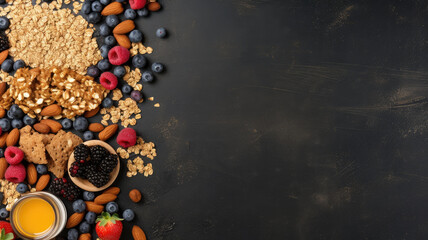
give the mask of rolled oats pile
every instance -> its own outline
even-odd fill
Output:
[[[152,160],[157,156],[155,145],[153,142],[145,142],[141,137],[137,137],[137,144],[133,146],[126,149],[119,147],[116,151],[121,158],[127,160],[127,169],[128,167],[127,177],[133,177],[138,173],[142,174],[147,177],[153,174],[153,169],[151,163],[144,165],[144,161],[141,157],[146,157]],[[132,155],[134,158],[133,160],[129,159]]]
[[[138,119],[141,119],[141,110],[136,102],[130,98],[125,98],[127,99],[122,100],[123,94],[119,89],[113,90],[113,100],[118,101],[118,106],[113,106],[109,108],[102,108],[100,111],[102,118],[101,123],[106,126],[109,125],[109,121],[112,123],[119,123],[119,120],[122,126],[127,127],[130,125],[132,126],[136,125]]]

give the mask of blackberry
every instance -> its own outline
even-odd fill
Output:
[[[81,194],[82,193],[80,188],[79,188],[71,182],[69,181],[65,178],[56,178],[51,182],[50,186],[49,191],[55,195],[60,196],[70,201],[73,201],[79,198],[80,198]]]
[[[84,177],[86,176],[85,171],[86,161],[84,160],[76,160],[76,161],[72,163],[70,169],[69,167],[69,172],[72,177],[86,178]]]
[[[91,183],[98,188],[103,186],[108,183],[109,179],[109,175],[105,173],[101,172],[93,172],[93,173],[88,175],[88,179],[90,183]]]
[[[84,170],[85,172],[85,176],[86,178],[90,175],[98,171],[97,166],[91,161],[89,161]]]
[[[102,163],[101,162],[108,153],[108,151],[103,147],[98,145],[90,147],[90,151],[91,161],[94,161],[95,165],[96,164]]]
[[[0,52],[5,50],[8,49],[9,49],[9,43],[8,38],[4,31],[1,31],[0,34]]]
[[[89,147],[83,144],[79,144],[74,150],[74,158],[77,160],[86,160],[89,156],[90,155],[90,151]]]
[[[106,173],[111,173],[115,167],[116,167],[118,163],[117,159],[117,155],[113,154],[110,154],[104,158],[101,162],[99,166],[101,171],[105,172]]]

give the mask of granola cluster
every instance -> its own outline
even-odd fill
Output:
[[[119,147],[117,150],[118,155],[123,159],[128,159],[127,164],[128,171],[127,173],[127,177],[133,177],[138,173],[142,174],[146,177],[153,174],[153,169],[151,163],[144,165],[144,161],[141,157],[146,157],[152,160],[157,156],[155,145],[153,142],[145,142],[141,137],[137,137],[137,144],[133,146],[126,149]],[[132,154],[136,157],[132,160],[129,159]]]

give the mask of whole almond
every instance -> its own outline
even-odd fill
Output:
[[[90,201],[85,201],[86,205],[87,211],[93,212],[98,214],[102,213],[103,209],[104,211],[104,206],[102,205],[100,205]]]
[[[130,191],[129,194],[130,199],[134,202],[137,203],[140,201],[141,201],[142,196],[140,191],[136,189],[134,189]]]
[[[104,126],[102,124],[98,123],[91,123],[88,128],[90,131],[95,132],[100,132],[104,130]]]
[[[109,4],[102,10],[101,15],[105,16],[112,15],[117,15],[123,12],[124,9],[123,8],[122,4],[118,2],[113,2]]]
[[[53,104],[44,108],[40,113],[43,116],[56,116],[61,114],[62,110],[61,106],[57,104]]]
[[[44,134],[48,134],[50,131],[50,127],[48,125],[41,123],[37,123],[33,125],[33,128],[38,132]]]
[[[72,228],[80,224],[83,219],[85,215],[85,212],[81,212],[83,213],[75,213],[71,215],[67,221],[66,226],[66,228]]]
[[[132,235],[134,239],[135,240],[146,240],[146,236],[143,230],[138,226],[134,225],[132,229]]]
[[[94,201],[95,204],[102,205],[115,200],[117,197],[116,195],[108,193],[104,193],[100,195],[95,198]]]
[[[91,234],[89,233],[84,233],[86,234],[81,234],[78,239],[79,240],[91,240],[92,238],[91,239]]]
[[[8,56],[9,52],[8,50],[3,50],[5,51],[0,52],[0,63],[1,65]]]
[[[120,192],[120,188],[118,187],[111,187],[107,189],[102,193],[107,193],[116,195],[117,196]]]
[[[98,135],[100,140],[105,141],[112,137],[116,132],[118,128],[118,126],[117,124],[113,124],[108,126],[105,129],[99,133],[99,135]]]
[[[45,124],[48,126],[49,126],[50,130],[53,133],[57,133],[60,129],[61,131],[62,127],[61,123],[58,122],[54,120],[50,119],[44,119],[40,121],[40,123]]]
[[[5,93],[7,88],[7,84],[5,82],[1,82],[0,85],[0,96],[1,96]]]
[[[3,118],[5,116],[6,112],[3,108],[0,108],[0,118]]]
[[[129,38],[126,35],[114,34],[114,36],[116,40],[119,45],[128,49],[131,47],[131,43]]]
[[[32,185],[36,183],[37,181],[37,172],[36,168],[33,163],[29,163],[31,164],[28,164],[27,169],[27,178],[28,184]]]
[[[113,34],[126,34],[132,31],[135,27],[134,21],[132,20],[125,20],[118,24],[113,30]]]
[[[161,7],[161,5],[157,2],[153,2],[149,3],[147,7],[149,11],[159,11]]]
[[[48,184],[50,180],[50,175],[48,174],[44,174],[46,175],[42,175],[39,179],[37,183],[35,188],[36,188],[37,191],[43,191],[41,190],[45,189]]]
[[[89,118],[95,116],[98,112],[100,108],[99,106],[94,109],[89,111],[88,111],[84,113],[84,117]]]
[[[5,175],[6,170],[8,166],[8,164],[5,158],[0,158],[0,179],[3,179]]]
[[[0,146],[2,149],[5,145],[6,147],[6,141],[8,134],[9,133],[5,132],[0,136]]]
[[[14,129],[10,131],[6,139],[6,145],[9,146],[14,146],[18,143],[20,135],[19,129],[15,128]]]

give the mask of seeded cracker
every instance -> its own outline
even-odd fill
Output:
[[[20,148],[24,153],[27,161],[37,164],[48,164],[48,158],[47,160],[45,145],[49,143],[53,139],[53,134],[46,135],[37,133],[33,130],[31,126],[26,126],[20,130],[20,138],[19,142]]]

